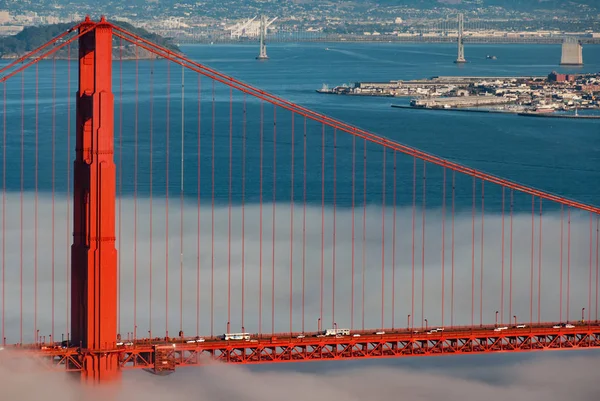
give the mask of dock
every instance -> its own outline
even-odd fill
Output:
[[[455,112],[482,113],[491,114],[518,114],[517,112],[505,111],[500,110],[482,109],[472,109],[450,108],[437,108],[423,107],[419,107],[400,105],[396,105],[392,104],[391,107],[396,108],[418,110],[448,111]]]
[[[593,120],[600,119],[600,115],[579,115],[561,114],[547,113],[525,112],[498,110],[489,109],[447,108],[413,107],[415,106],[396,105],[392,104],[391,107],[394,108],[418,110],[441,111],[453,112],[474,113],[497,114],[513,115],[529,117],[550,118],[575,119],[582,119]]]
[[[506,97],[490,96],[458,96],[454,97],[440,97],[421,99],[414,99],[411,103],[414,107],[431,108],[448,108],[471,107],[498,105],[514,103],[514,99]]]
[[[542,113],[529,113],[525,112],[523,113],[518,113],[519,116],[533,117],[552,118],[575,119],[600,119],[600,115],[573,115]]]

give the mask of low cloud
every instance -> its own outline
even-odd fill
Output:
[[[572,213],[570,255],[567,246],[567,221],[563,227],[562,276],[562,317],[561,312],[560,214],[544,213],[540,277],[538,220],[536,216],[532,251],[531,215],[516,215],[513,221],[512,266],[512,299],[511,303],[509,219],[505,218],[504,278],[502,280],[502,216],[485,213],[483,264],[483,286],[481,278],[481,223],[477,217],[473,247],[471,214],[456,214],[454,228],[454,312],[452,308],[452,233],[449,217],[445,223],[444,282],[444,319],[442,323],[442,218],[439,210],[428,210],[425,228],[425,246],[423,251],[421,217],[417,210],[414,243],[414,304],[413,299],[413,257],[412,208],[396,210],[395,248],[393,240],[392,207],[385,210],[385,227],[382,232],[382,213],[380,208],[367,206],[363,245],[363,209],[354,211],[354,260],[352,256],[352,210],[338,207],[335,216],[335,242],[333,232],[333,210],[307,206],[305,234],[303,239],[304,209],[301,205],[282,204],[275,205],[275,233],[273,237],[272,204],[263,204],[262,248],[262,332],[271,333],[274,315],[274,332],[289,332],[291,307],[291,331],[302,331],[315,331],[321,311],[321,264],[323,268],[323,329],[331,326],[363,328],[363,251],[364,247],[364,328],[380,328],[383,298],[383,327],[406,327],[409,314],[414,316],[414,325],[419,327],[426,318],[430,325],[461,325],[495,323],[495,311],[499,311],[499,321],[508,324],[515,314],[520,322],[538,321],[538,295],[540,321],[578,320],[585,306],[585,315],[596,319],[596,294],[595,225],[591,244],[589,215]],[[200,208],[200,234],[198,238],[198,209],[195,202],[185,204],[183,210],[183,254],[181,248],[179,201],[169,204],[168,259],[166,255],[166,208],[164,200],[154,199],[152,206],[152,239],[150,235],[149,199],[137,199],[137,232],[134,232],[134,200],[124,197],[120,202],[122,221],[117,227],[120,268],[120,330],[123,337],[134,330],[134,289],[136,293],[137,336],[164,335],[166,322],[166,265],[168,260],[168,329],[171,336],[180,330],[180,302],[183,306],[183,329],[186,335],[195,335],[198,322],[200,335],[211,335],[211,321],[214,335],[225,333],[228,320],[233,332],[242,330],[242,263],[244,267],[243,327],[246,332],[259,332],[260,268],[260,210],[258,205],[245,205],[243,264],[242,257],[242,209],[238,206],[232,207],[230,235],[228,207],[214,207],[214,238],[211,233],[213,216],[210,206]],[[37,253],[35,249],[35,199],[26,193],[23,202],[23,245],[21,249],[20,196],[7,194],[5,298],[5,333],[8,343],[20,342],[21,295],[23,308],[23,342],[33,342],[35,314],[37,301],[37,329],[47,337],[52,331],[52,266],[54,260],[54,338],[68,333],[66,316],[68,293],[65,283],[72,219],[72,204],[67,215],[67,199],[58,196],[54,203],[54,236],[52,228],[52,201],[47,195],[38,198]],[[34,285],[36,255],[38,272],[37,300]],[[304,270],[304,309],[302,304],[303,266]],[[21,264],[23,268],[23,287],[21,291]],[[198,267],[201,271],[198,297]],[[324,223],[324,237],[322,241],[322,216]]]
[[[136,371],[125,375],[122,386],[90,390],[67,375],[43,370],[38,362],[20,358],[15,361],[5,349],[0,356],[0,387],[6,400],[103,400],[200,400],[211,401],[237,399],[267,401],[285,399],[292,401],[335,397],[353,401],[388,398],[422,401],[459,398],[467,401],[519,399],[553,401],[568,399],[578,401],[597,400],[600,393],[597,381],[598,354],[563,353],[505,362],[505,356],[457,357],[418,359],[409,360],[340,362],[271,367],[207,366],[195,369],[179,369],[175,375],[163,378]],[[305,267],[304,315],[305,331],[316,330],[321,304],[321,248],[324,268],[323,328],[331,325],[334,318],[339,327],[362,327],[362,288],[363,242],[362,209],[355,216],[354,267],[354,315],[352,320],[352,210],[337,208],[335,224],[335,318],[332,314],[333,288],[333,210],[324,209],[325,237],[321,244],[321,207],[306,207],[305,246],[303,242],[303,206],[276,204],[275,237],[275,294],[271,294],[273,261],[272,204],[263,205],[262,331],[271,332],[271,296],[275,296],[275,331],[290,331],[290,259],[292,264],[292,331],[302,330],[302,262]],[[214,259],[213,334],[225,332],[229,308],[232,331],[241,330],[242,302],[241,208],[231,208],[231,242],[229,238],[229,208],[214,209],[215,232],[212,238],[212,210],[203,206],[200,210],[200,253],[197,233],[198,209],[194,203],[184,205],[183,248],[183,293],[180,293],[180,212],[178,203],[169,205],[169,333],[179,330],[180,294],[183,298],[183,327],[186,334],[195,335],[196,323],[198,260],[200,267],[200,335],[211,334],[211,263]],[[52,263],[54,259],[54,336],[68,332],[66,317],[67,292],[65,282],[71,228],[67,224],[67,199],[56,197],[54,205],[54,240],[52,233],[52,202],[46,195],[38,198],[37,257],[37,323],[34,327],[35,199],[26,193],[23,203],[23,249],[21,253],[20,195],[8,194],[5,245],[5,333],[10,344],[20,341],[21,260],[23,268],[23,341],[33,342],[35,326],[43,336],[52,331]],[[406,327],[407,314],[414,314],[416,327],[426,317],[431,325],[441,325],[441,213],[428,210],[425,232],[425,304],[421,306],[421,226],[417,223],[415,235],[415,302],[412,310],[412,209],[397,209],[395,260],[393,265],[393,232],[391,208],[386,211],[386,226],[382,232],[380,208],[366,208],[365,249],[365,327],[374,329],[381,325],[382,251],[384,271],[384,326]],[[122,221],[120,241],[121,295],[120,324],[122,334],[133,331],[133,267],[137,264],[137,324],[140,337],[150,329],[150,264],[152,260],[152,335],[163,335],[165,328],[166,207],[163,200],[152,201],[152,259],[150,255],[149,199],[137,199],[137,231],[134,242],[134,201],[126,197],[120,200]],[[567,259],[567,224],[564,225],[562,320],[580,318],[581,307],[589,308],[590,300],[595,317],[595,256],[592,252],[592,286],[590,295],[590,216],[572,214],[570,264]],[[471,215],[456,215],[455,222],[454,269],[454,314],[451,310],[451,226],[446,223],[444,266],[444,324],[470,324],[473,256]],[[505,220],[504,308],[501,304],[502,283],[501,216],[485,214],[483,322],[494,323],[495,310],[503,311],[502,321],[509,321],[509,220]],[[537,224],[534,234],[534,292],[531,298],[531,215],[516,215],[513,221],[513,266],[512,311],[522,321],[537,320],[538,274]],[[541,316],[542,321],[559,321],[560,302],[560,215],[549,213],[543,219]],[[260,252],[260,211],[257,205],[245,206],[244,267],[244,325],[247,332],[258,332]],[[475,237],[474,322],[479,324],[481,251],[479,225]],[[228,270],[231,265],[231,299],[228,304]],[[570,265],[569,307],[567,311],[567,270]],[[392,291],[395,297],[394,316],[391,309]]]
[[[36,362],[21,359],[12,360],[6,355],[0,355],[0,383],[4,400],[88,400],[93,401],[105,399],[129,401],[144,400],[150,401],[185,400],[215,401],[236,399],[252,401],[275,401],[279,400],[300,401],[332,398],[359,401],[383,398],[416,401],[431,401],[441,399],[475,401],[483,400],[500,401],[509,399],[535,401],[558,401],[566,399],[574,401],[596,401],[600,395],[600,387],[597,382],[598,355],[569,357],[555,354],[551,357],[534,358],[526,361],[483,365],[469,356],[442,358],[437,369],[429,369],[386,366],[361,366],[361,362],[350,364],[344,362],[328,363],[306,363],[304,367],[310,366],[312,371],[305,374],[279,366],[275,371],[238,366],[218,365],[181,369],[171,376],[163,378],[141,373],[127,373],[121,385],[90,388],[82,385],[74,378],[62,373],[44,371]],[[452,369],[452,361],[470,359],[474,366]]]

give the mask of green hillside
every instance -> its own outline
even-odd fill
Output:
[[[72,24],[64,23],[32,27],[28,27],[16,35],[7,37],[0,39],[0,58],[14,58],[19,57],[33,50],[54,38],[72,27]],[[179,48],[168,39],[133,26],[124,22],[116,22],[115,24],[143,38],[176,52],[180,52]],[[113,55],[116,59],[120,54],[124,58],[130,58],[135,57],[135,47],[127,42],[123,41],[123,50],[119,51],[116,47]],[[66,47],[59,50],[56,54],[56,58],[67,58],[68,52]],[[138,58],[150,58],[151,56],[145,49],[138,48]],[[71,55],[77,57],[77,41],[71,47]],[[114,38],[115,46],[119,45],[120,41],[116,38]]]

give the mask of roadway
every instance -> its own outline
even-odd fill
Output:
[[[269,43],[324,42],[388,42],[411,43],[456,43],[458,38],[450,36],[407,36],[385,35],[361,35],[331,34],[320,36],[268,36],[265,41]],[[485,36],[467,36],[462,39],[465,44],[477,43],[488,44],[563,44],[564,37],[507,37]],[[241,38],[237,39],[224,36],[216,36],[176,35],[172,37],[178,44],[217,43],[256,43],[258,39],[252,38]],[[578,39],[583,45],[600,44],[600,38],[583,37]]]
[[[145,369],[157,374],[172,373],[177,367],[201,365],[213,361],[235,364],[271,363],[330,360],[399,357],[542,351],[589,348],[600,348],[600,322],[589,322],[565,326],[558,323],[543,323],[523,326],[509,326],[501,329],[495,325],[450,327],[439,330],[435,327],[407,329],[353,330],[350,335],[326,336],[316,332],[306,333],[281,333],[270,335],[251,335],[249,340],[224,340],[220,337],[190,337],[139,339],[123,342],[111,349],[96,351],[87,350],[76,347],[64,347],[59,343],[4,346],[11,356],[29,356],[40,357],[50,368],[80,372],[84,355],[94,352],[118,353],[122,369]]]

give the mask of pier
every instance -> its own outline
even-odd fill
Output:
[[[418,108],[451,108],[474,107],[509,104],[514,103],[514,99],[507,97],[501,97],[489,95],[490,96],[469,96],[447,97],[442,97],[422,99],[418,99],[411,101],[411,106]]]
[[[452,108],[433,108],[419,107],[391,104],[392,108],[419,110],[426,110],[455,112],[472,113],[497,114],[512,115],[528,117],[553,118],[566,119],[576,119],[593,120],[600,119],[600,115],[557,114],[553,113],[527,112],[514,111],[510,110],[486,109]]]

